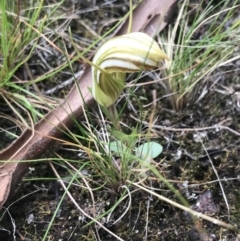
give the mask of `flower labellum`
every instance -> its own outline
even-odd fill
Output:
[[[103,106],[108,107],[114,104],[115,102],[121,94],[124,87],[126,73],[139,72],[143,70],[150,70],[156,68],[161,60],[165,59],[169,59],[163,51],[159,47],[156,41],[147,34],[139,32],[135,32],[124,35],[115,37],[105,42],[98,50],[93,58],[92,75],[93,86],[92,87],[92,92],[93,96],[98,103]]]

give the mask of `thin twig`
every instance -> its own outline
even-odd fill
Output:
[[[49,90],[43,92],[43,94],[47,95],[52,94],[61,89],[67,86],[72,84],[74,81],[75,80],[80,78],[84,72],[84,71],[81,70],[75,74],[74,75],[74,76],[63,82],[62,82],[58,85],[50,89],[47,89]]]
[[[155,196],[161,200],[168,203],[173,206],[185,211],[189,213],[195,217],[204,219],[213,223],[231,230],[236,230],[236,227],[233,225],[226,223],[222,221],[208,216],[199,212],[193,210],[180,204],[173,201],[167,198],[152,191],[136,183],[131,182],[131,181],[128,180],[126,181],[132,185],[136,186],[141,189],[147,192],[153,194],[151,195]]]
[[[228,219],[230,216],[230,209],[225,193],[224,189],[221,182],[217,171],[212,161],[206,148],[201,139],[201,143],[205,152],[207,155],[209,162],[210,162],[214,172],[216,176],[220,187],[223,195],[224,201],[225,201],[228,212]]]
[[[177,128],[169,127],[158,125],[151,124],[151,126],[152,128],[164,130],[176,132],[185,132],[183,131],[192,132],[201,131],[214,129],[220,131],[221,129],[223,130],[227,130],[238,136],[240,136],[240,133],[228,127],[223,125],[223,124],[227,122],[232,118],[226,118],[226,119],[214,125],[206,127],[187,128]],[[130,117],[137,121],[142,123],[143,124],[148,127],[150,126],[148,122],[144,121],[141,120],[137,118],[132,115],[130,115]]]

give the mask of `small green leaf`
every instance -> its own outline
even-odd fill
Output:
[[[132,133],[130,135],[126,134],[121,131],[116,130],[112,129],[109,127],[107,127],[107,129],[112,135],[113,136],[121,142],[123,142],[128,146],[132,146],[137,136],[138,136],[136,128],[133,128]]]
[[[122,142],[118,140],[116,141],[110,142],[109,147],[110,151],[114,152],[115,153],[121,154],[122,153],[127,152],[127,146],[122,143]]]
[[[141,158],[155,158],[159,155],[160,155],[163,149],[162,145],[156,142],[147,142],[139,146],[136,150],[136,154]]]
[[[117,139],[120,141],[118,142],[123,142],[127,140],[128,138],[129,140],[129,135],[126,134],[121,131],[114,130],[108,127],[107,130],[108,128],[108,130],[112,135],[113,136]]]

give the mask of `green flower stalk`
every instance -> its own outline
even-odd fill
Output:
[[[156,41],[145,33],[135,32],[115,37],[105,42],[98,50],[93,58],[92,75],[92,93],[94,98],[101,106],[110,107],[114,104],[121,94],[123,90],[125,82],[126,74],[127,73],[139,72],[143,70],[149,70],[157,68],[160,61],[168,58],[164,52],[159,47]]]

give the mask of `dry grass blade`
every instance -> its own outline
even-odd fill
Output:
[[[209,92],[208,83],[212,73],[225,63],[233,60],[232,57],[237,50],[237,46],[239,30],[238,26],[234,25],[229,28],[224,27],[226,23],[237,10],[239,6],[235,0],[232,7],[228,8],[224,8],[229,1],[225,1],[224,5],[215,13],[215,8],[209,3],[202,12],[194,8],[195,16],[193,23],[189,24],[191,11],[188,11],[189,1],[185,0],[179,12],[178,17],[174,25],[163,39],[160,39],[160,43],[172,60],[172,63],[166,62],[165,64],[166,68],[162,72],[164,87],[169,100],[172,106],[176,110],[181,110],[185,107],[190,106],[190,103],[195,103],[204,97]],[[204,1],[200,1],[199,8],[200,8]],[[198,35],[201,37],[196,38]]]
[[[155,196],[160,199],[160,200],[168,203],[175,207],[176,207],[185,211],[192,215],[193,217],[197,218],[201,218],[211,222],[214,224],[221,226],[228,229],[235,230],[236,230],[236,227],[234,225],[228,224],[222,221],[211,217],[195,211],[190,208],[186,207],[171,200],[150,190],[136,183],[131,183],[133,182],[128,181],[128,183],[137,187],[154,196]]]

